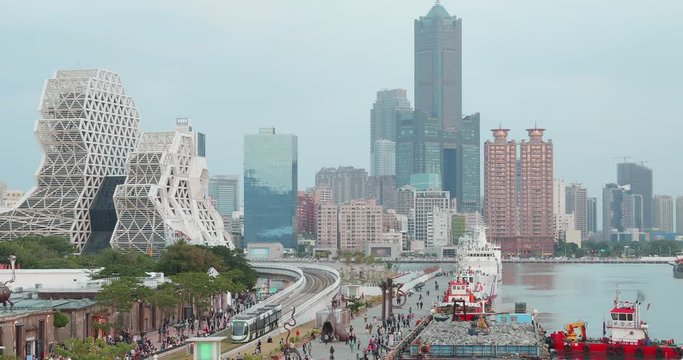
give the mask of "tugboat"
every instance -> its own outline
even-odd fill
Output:
[[[449,286],[444,296],[443,301],[434,308],[434,319],[437,321],[444,321],[450,318],[454,321],[471,321],[477,318],[481,315],[489,315],[491,310],[491,299],[487,296],[481,283],[475,283],[473,284],[468,281],[468,277],[461,277],[459,276],[449,282]]]
[[[683,253],[678,253],[675,260],[672,265],[673,265],[673,274],[674,278],[679,279],[683,279]]]
[[[639,358],[680,359],[683,355],[683,347],[674,345],[674,341],[670,340],[660,343],[653,342],[648,336],[648,325],[640,317],[640,302],[621,301],[619,289],[617,291],[613,308],[610,312],[610,321],[603,325],[603,337],[599,339],[590,339],[586,337],[585,323],[577,322],[569,324],[565,327],[565,331],[558,331],[551,334],[548,338],[550,347],[559,353],[569,354],[574,353],[588,355],[592,357],[602,355],[622,357],[626,355],[635,356]],[[580,336],[574,332],[578,328],[581,332]],[[610,336],[606,337],[606,329],[610,330]]]

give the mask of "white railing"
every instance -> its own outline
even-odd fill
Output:
[[[341,285],[341,277],[339,273],[336,269],[330,267],[324,266],[314,266],[306,265],[302,268],[309,268],[321,271],[325,271],[331,273],[336,278],[332,285],[330,285],[308,300],[302,304],[298,306],[297,311],[298,317],[300,317],[307,313],[307,312],[313,305],[318,303],[330,295],[338,293]],[[283,309],[285,311],[287,310]]]
[[[271,304],[279,300],[288,295],[294,291],[304,287],[306,284],[306,280],[302,270],[300,268],[292,266],[275,264],[253,264],[254,269],[259,273],[258,269],[267,269],[265,270],[276,269],[290,271],[298,277],[297,281],[291,285],[285,288],[274,295],[258,303],[253,307],[255,309],[267,305]],[[261,273],[268,273],[266,270]],[[284,308],[283,311],[287,311]]]

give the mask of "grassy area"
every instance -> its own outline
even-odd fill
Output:
[[[262,340],[262,354],[264,354],[263,359],[269,359],[270,354],[276,354],[279,350],[279,343],[280,339],[285,339],[287,332],[273,337],[273,343],[267,343]],[[233,350],[245,344],[239,343],[236,344],[232,343],[229,337],[229,333],[226,332],[217,334],[214,336],[227,336],[227,338],[221,342],[222,352],[224,353]],[[298,329],[302,337],[310,332],[314,327],[314,321],[312,321],[293,328],[290,338],[290,342],[296,335],[296,330]],[[184,348],[175,353],[158,357],[161,359],[168,360],[184,360],[186,357],[186,351]],[[250,354],[256,349],[256,341],[252,341],[249,346],[245,348],[244,353]]]

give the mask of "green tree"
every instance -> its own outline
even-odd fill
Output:
[[[124,326],[121,314],[130,312],[134,303],[138,301],[143,301],[150,298],[153,294],[153,290],[143,285],[138,278],[125,277],[111,281],[109,284],[103,286],[101,290],[96,296],[96,300],[110,310],[110,315],[116,319],[115,324],[119,327]]]
[[[180,300],[182,304],[194,304],[200,313],[209,307],[212,296],[228,292],[237,292],[246,290],[243,285],[235,283],[229,274],[221,274],[217,277],[213,277],[203,272],[195,272],[193,273],[182,273],[172,276],[172,280],[177,286],[180,296]]]
[[[249,263],[241,250],[232,250],[224,246],[217,246],[215,247],[205,248],[223,260],[224,273],[226,269],[231,276],[234,282],[243,284],[245,288],[243,291],[254,287],[259,276],[258,274]]]
[[[147,272],[152,272],[156,270],[157,263],[155,259],[143,253],[135,251],[122,251],[111,249],[102,250],[95,254],[89,255],[82,255],[78,261],[83,267],[92,268],[104,268],[96,274],[94,278],[125,277],[145,277]]]
[[[102,339],[94,339],[91,337],[83,340],[73,338],[65,341],[64,346],[58,346],[54,349],[58,355],[65,357],[69,357],[75,360],[109,360],[117,358],[123,358],[126,354],[128,352],[133,349],[135,345],[133,344],[120,343],[115,345],[109,345]]]
[[[180,303],[179,291],[175,284],[169,283],[164,283],[154,291],[145,294],[145,296],[142,300],[146,303],[160,308],[162,312],[166,317],[170,317],[173,309]]]
[[[158,270],[169,276],[182,273],[193,272],[206,272],[210,267],[214,267],[217,271],[221,272],[226,269],[223,260],[218,256],[206,248],[198,246],[194,246],[182,241],[181,241],[165,248],[157,267]]]
[[[65,238],[54,236],[47,236],[32,235],[13,239],[15,240],[0,243],[0,259],[4,260],[10,255],[17,255],[18,263],[23,268],[29,269],[52,268],[73,268],[78,267],[77,257],[74,255],[76,250],[69,240]]]

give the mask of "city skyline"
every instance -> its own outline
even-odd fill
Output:
[[[21,43],[9,36],[0,43],[12,55],[4,60],[9,71],[0,72],[0,104],[5,114],[5,130],[15,136],[7,137],[0,156],[1,176],[10,189],[30,190],[40,160],[40,150],[31,133],[36,115],[35,96],[50,73],[59,68],[99,66],[122,74],[141,111],[143,130],[156,130],[178,116],[188,116],[209,135],[207,154],[211,174],[240,173],[242,157],[215,154],[241,154],[242,136],[254,130],[253,121],[259,126],[273,126],[300,137],[300,190],[312,185],[315,172],[323,167],[347,165],[369,169],[368,113],[375,93],[382,88],[408,88],[408,100],[413,103],[413,21],[427,14],[433,1],[397,5],[386,1],[350,6],[304,2],[286,7],[299,22],[290,33],[280,34],[278,13],[283,5],[272,3],[226,5],[208,8],[172,4],[159,7],[169,20],[163,20],[161,28],[136,42],[127,43],[142,24],[116,32],[95,26],[129,17],[131,5],[107,5],[109,12],[87,13],[86,25],[93,22],[93,37],[104,40],[92,49],[82,49],[73,30],[84,24],[56,22],[60,12],[69,10],[69,6],[44,7],[29,24],[20,15],[28,5],[14,4],[1,14],[0,29],[22,34]],[[620,7],[610,7],[611,17],[603,19],[598,14],[609,5],[588,3],[541,5],[537,12],[514,11],[511,7],[528,8],[524,6],[495,3],[499,12],[490,11],[490,5],[443,2],[443,7],[463,21],[463,113],[481,112],[483,130],[496,127],[500,123],[512,129],[511,138],[520,138],[533,121],[546,128],[556,147],[556,177],[582,182],[593,196],[599,195],[603,185],[612,181],[617,156],[631,156],[633,162],[645,161],[655,172],[654,192],[675,195],[683,192],[675,180],[683,174],[683,169],[667,166],[669,153],[676,153],[674,135],[666,130],[683,110],[674,100],[682,82],[674,66],[682,56],[665,41],[679,33],[673,12],[682,5],[666,1],[667,6],[648,8],[650,17],[644,17],[635,2],[620,2]],[[333,46],[321,43],[313,62],[301,60],[310,53],[281,54],[282,65],[272,71],[292,67],[288,73],[258,75],[251,84],[241,74],[268,64],[254,59],[273,55],[267,50],[254,51],[263,41],[282,40],[281,46],[298,46],[327,35],[341,41]],[[324,13],[359,14],[354,30],[338,24],[320,27],[319,35],[303,34],[312,25],[321,25]],[[324,73],[315,63],[338,57],[341,53],[366,53],[371,62],[349,61],[332,74]],[[625,124],[637,124],[640,118],[661,119],[651,123],[651,131],[661,135],[645,138]],[[578,137],[582,143],[605,142],[606,134],[617,139],[597,152],[576,145]],[[631,65],[654,54],[662,55],[656,68],[638,68]],[[133,19],[146,18],[155,6],[141,5]],[[227,94],[211,94],[212,83],[228,84]],[[257,19],[244,15],[251,6],[266,8]],[[41,47],[55,50],[52,57],[37,57],[33,50]],[[317,100],[310,110],[295,105],[298,98]],[[145,54],[146,58],[113,56],[123,50]],[[236,109],[227,117],[222,110],[225,96]],[[261,98],[274,99],[274,106],[254,107]],[[206,60],[204,55],[214,56],[225,64],[224,68]],[[620,40],[638,30],[634,45]],[[18,160],[11,150],[23,146],[25,155]],[[227,45],[212,48],[222,35],[228,37]],[[165,34],[172,24],[181,22],[186,26]],[[205,34],[206,41],[196,45],[192,39]],[[301,72],[308,66],[319,79]],[[601,37],[592,37],[600,21]],[[302,10],[322,16],[302,17]],[[630,25],[636,20],[644,22],[636,30]],[[168,44],[182,45],[169,54]],[[185,20],[194,18],[206,19],[205,24]],[[346,80],[337,73],[358,75]],[[188,88],[206,89],[190,95]],[[42,37],[47,30],[60,36]],[[284,94],[281,90],[295,85],[294,90]],[[333,105],[343,99],[344,109]],[[317,151],[328,144],[331,151]],[[543,34],[537,34],[537,26],[543,26]],[[634,105],[622,111],[624,103]],[[374,21],[382,21],[381,31]],[[520,54],[508,50],[522,48]],[[354,139],[348,142],[334,139]]]

